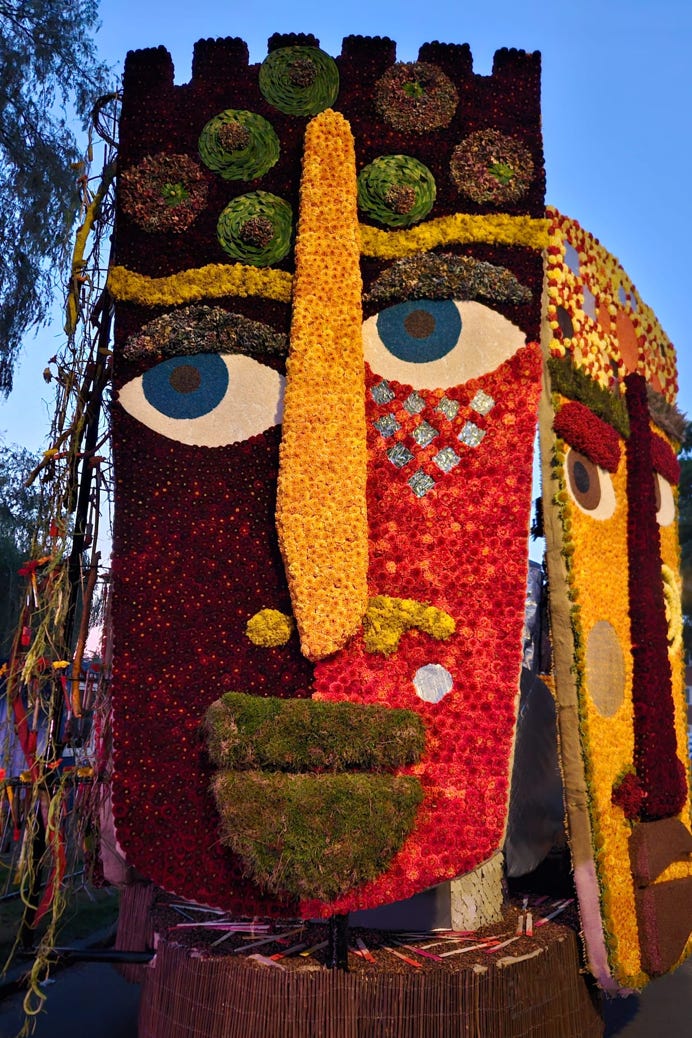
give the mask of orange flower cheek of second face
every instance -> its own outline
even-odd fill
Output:
[[[583,751],[586,757],[594,847],[594,857],[603,895],[604,912],[608,931],[617,945],[621,967],[629,977],[636,977],[641,969],[635,907],[628,846],[630,827],[621,810],[614,808],[611,802],[613,784],[633,765],[634,741],[632,706],[632,672],[629,613],[626,472],[624,452],[617,470],[611,477],[616,508],[610,518],[600,521],[587,514],[569,497],[564,506],[563,518],[569,521],[569,573],[573,600],[573,624],[577,654],[579,698]],[[605,711],[596,681],[605,680],[594,663],[599,636],[605,628],[609,633],[609,646],[604,658],[599,658],[599,666],[607,665],[609,652],[613,668],[622,667],[615,683],[621,685],[620,700],[613,713]],[[589,672],[595,688],[589,689]]]

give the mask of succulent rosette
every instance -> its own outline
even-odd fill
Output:
[[[375,89],[375,105],[382,118],[394,129],[404,132],[421,134],[450,125],[458,104],[458,94],[455,86],[442,70],[435,65],[425,62],[395,63],[379,80]]]
[[[390,155],[377,158],[362,170],[358,177],[358,206],[366,216],[389,227],[407,227],[424,219],[432,209],[436,196],[436,184],[432,173],[423,163],[412,157],[404,155]]]
[[[207,167],[227,180],[251,180],[262,176],[277,162],[280,152],[279,140],[271,124],[259,114],[240,109],[227,109],[209,120],[201,132],[198,145],[201,158]]]
[[[339,89],[339,75],[337,66],[333,58],[317,47],[296,45],[277,49],[270,53],[260,67],[259,84],[262,94],[271,105],[285,114],[311,117],[331,106],[336,99]]]
[[[190,157],[182,154],[160,153],[152,156],[147,156],[138,164],[126,170],[120,175],[119,196],[123,211],[145,231],[179,233],[187,229],[206,206],[208,189],[207,173]]]
[[[474,131],[455,148],[450,163],[452,177],[460,193],[478,204],[487,205],[504,205],[514,203],[521,199],[530,186],[534,171],[534,164],[528,149],[522,142],[495,129]]]
[[[246,264],[262,267],[277,263],[287,255],[290,249],[293,220],[292,207],[284,200],[269,192],[257,191],[239,196],[230,202],[221,213],[217,226],[217,236],[223,250],[234,259]]]

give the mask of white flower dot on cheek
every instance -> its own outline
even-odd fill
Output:
[[[417,694],[424,702],[437,703],[441,701],[445,695],[449,693],[453,687],[453,677],[441,664],[428,664],[418,669],[412,680]]]

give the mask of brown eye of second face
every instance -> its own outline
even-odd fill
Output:
[[[567,473],[571,490],[578,504],[587,511],[595,510],[601,502],[601,488],[598,467],[589,459],[575,450],[570,450],[567,461]]]

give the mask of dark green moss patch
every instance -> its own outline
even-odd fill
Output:
[[[204,726],[210,757],[221,768],[273,770],[288,772],[361,770],[384,771],[413,763],[419,759],[425,744],[425,731],[421,717],[412,711],[344,702],[330,702],[305,699],[282,700],[228,692],[211,705],[206,715]]]
[[[423,794],[418,779],[400,776],[349,774],[292,775],[273,773],[231,771],[218,773],[212,786],[221,819],[221,841],[241,859],[249,877],[270,893],[328,901],[375,877],[385,869],[411,829]]]

